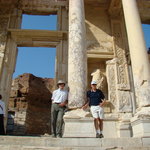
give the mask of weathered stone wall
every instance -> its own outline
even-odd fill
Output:
[[[87,50],[90,51],[108,52],[112,52],[113,50],[112,39],[111,35],[111,31],[110,22],[108,14],[107,14],[105,9],[98,7],[94,7],[89,5],[85,5],[85,13],[87,36]]]
[[[47,79],[49,78],[44,79],[37,77],[36,77],[31,74],[25,74],[21,75],[13,81],[10,99],[9,100],[9,107],[8,124],[7,128],[8,134],[23,135],[35,134],[34,135],[40,134],[51,133],[50,119],[51,109],[51,92],[53,88],[54,80],[52,79]]]

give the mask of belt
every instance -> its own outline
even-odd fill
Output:
[[[54,102],[53,104],[60,104],[62,103],[58,103]]]

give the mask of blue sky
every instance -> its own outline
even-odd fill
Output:
[[[142,25],[145,39],[146,43],[146,47],[149,48],[150,48],[150,25],[144,25],[146,24]]]
[[[34,47],[19,47],[16,66],[15,72],[13,76],[13,78],[15,78],[19,75],[20,75],[24,73],[31,73],[36,76],[46,78],[44,77],[50,78],[54,78],[55,74],[55,63],[56,49],[54,48],[35,47]],[[52,30],[56,30],[57,26],[56,24],[57,20],[57,16],[56,15],[44,16],[37,16],[27,15],[23,15],[22,24],[22,29],[35,29]]]
[[[46,78],[44,77],[50,78],[54,78],[55,76],[55,63],[56,49],[54,48],[47,48],[39,47],[41,48],[35,47],[19,47],[16,66],[15,72],[13,76],[13,78],[15,78],[19,75],[23,74],[24,73],[31,73],[35,75],[36,76]],[[56,15],[44,16],[37,16],[27,15],[23,15],[22,28],[23,29],[35,29],[52,30],[56,30],[57,26],[57,17]],[[150,25],[143,25],[143,29],[147,48],[150,47]]]

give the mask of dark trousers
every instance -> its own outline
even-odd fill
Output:
[[[0,114],[0,135],[5,135],[4,124],[4,115],[2,114]]]
[[[66,107],[62,107],[58,105],[60,104],[52,104],[52,120],[53,132],[55,136],[58,135],[62,136],[62,132],[63,118]]]

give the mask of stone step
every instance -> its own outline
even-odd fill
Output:
[[[43,137],[39,137],[19,136],[0,136],[0,150],[36,150],[34,149],[41,150],[55,150],[78,150],[76,149],[83,150],[83,149],[90,150],[150,150],[150,138],[105,138],[101,139],[95,138],[61,138]]]
[[[12,145],[0,145],[0,149],[3,150],[150,150],[150,147],[106,147],[108,148],[104,147],[106,148],[96,147],[44,147],[30,146],[26,146],[16,145],[18,146],[14,145],[16,146]]]

